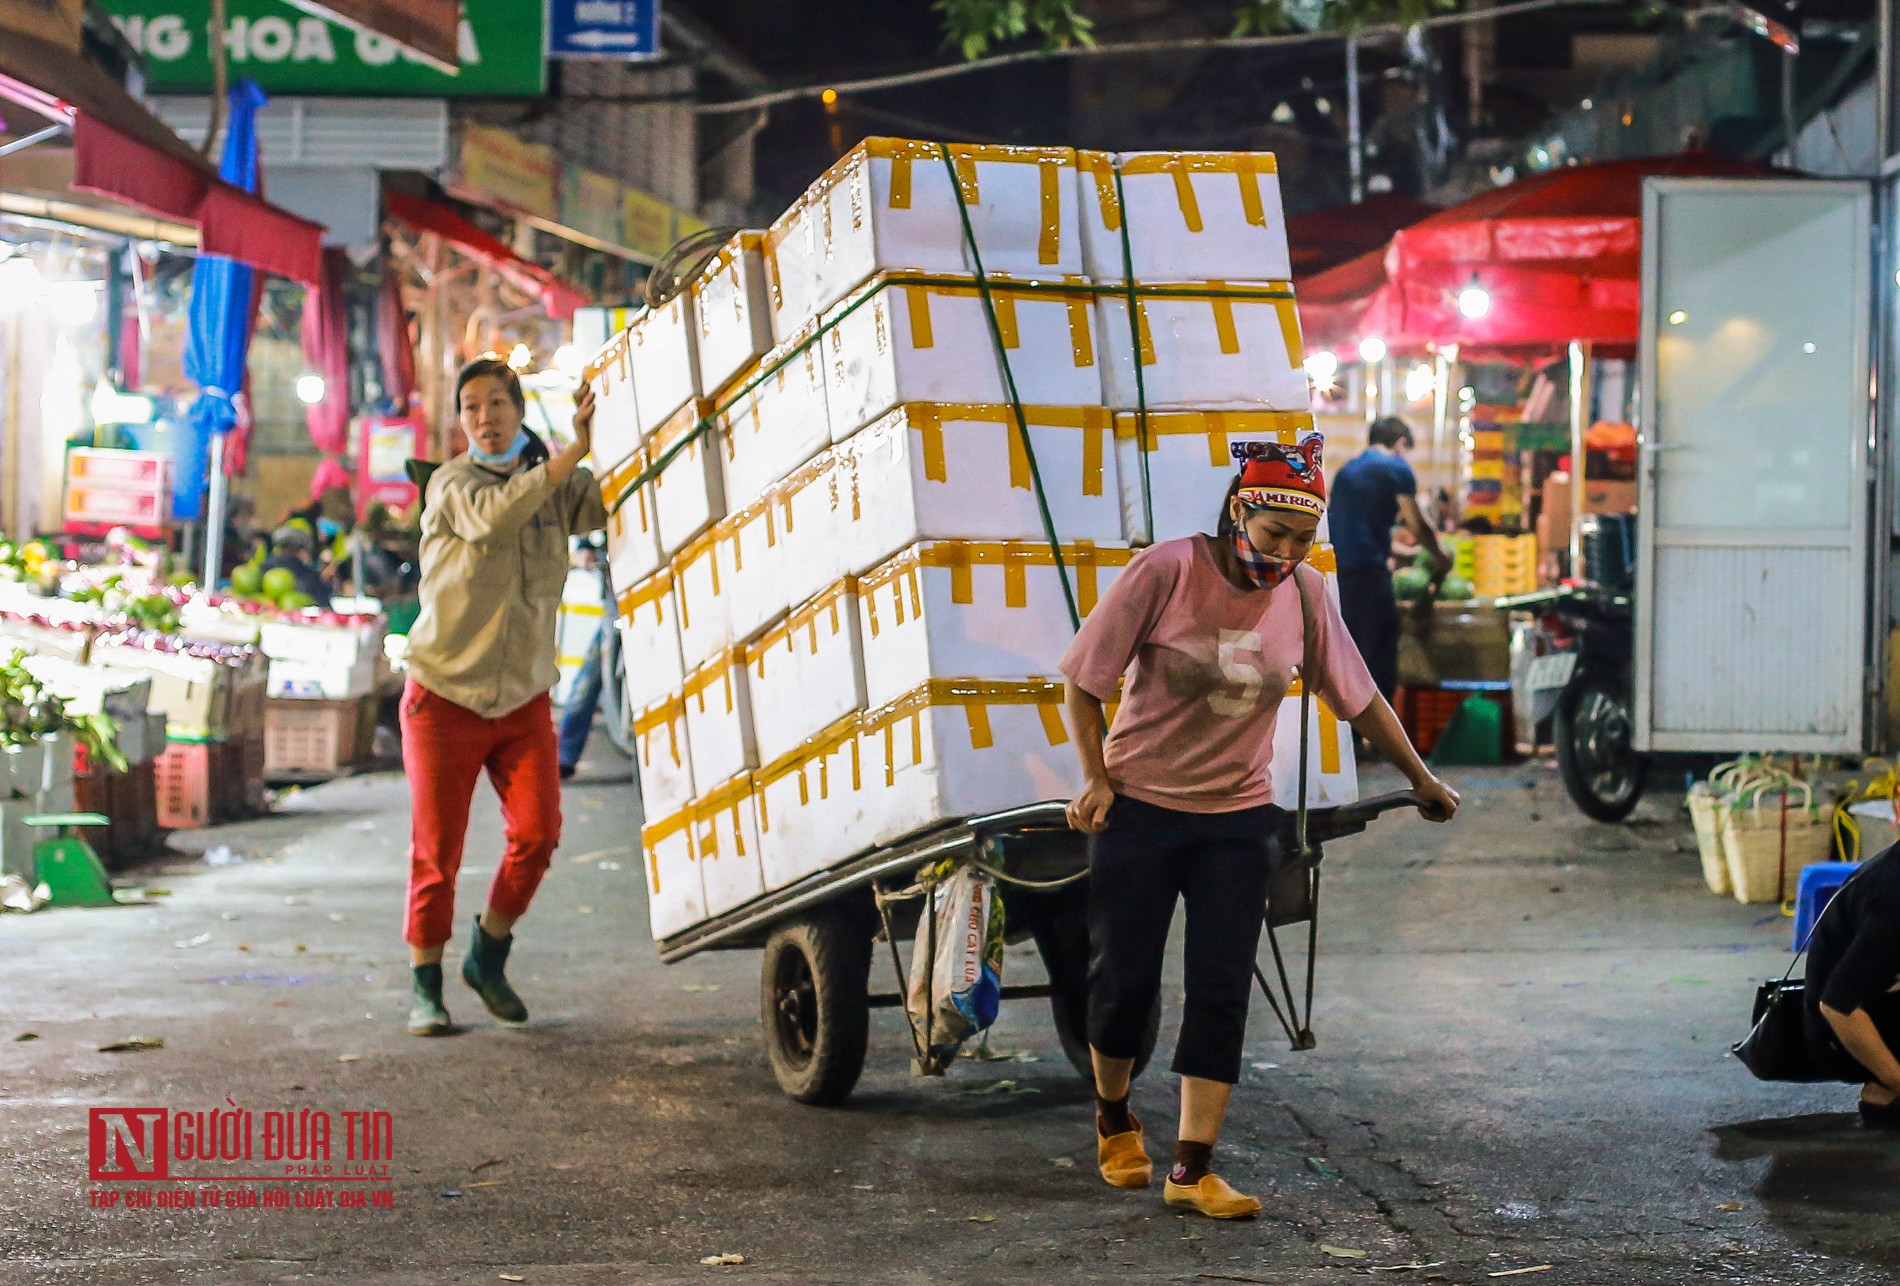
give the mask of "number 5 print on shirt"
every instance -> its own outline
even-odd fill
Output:
[[[1229,685],[1238,685],[1239,693],[1229,690],[1211,692],[1208,697],[1210,708],[1217,714],[1227,718],[1239,718],[1251,714],[1257,706],[1264,683],[1261,668],[1265,656],[1258,631],[1238,631],[1222,629],[1219,633],[1218,656],[1222,676]]]

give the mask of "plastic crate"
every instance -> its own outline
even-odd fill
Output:
[[[211,759],[213,751],[212,744],[172,742],[154,762],[158,824],[165,829],[193,829],[210,823],[213,811]]]
[[[1480,696],[1500,705],[1506,740],[1499,750],[1506,763],[1514,758],[1516,749],[1507,734],[1514,727],[1511,695],[1508,683],[1456,682],[1434,687],[1401,685],[1395,693],[1394,708],[1401,725],[1422,757],[1429,757],[1460,706],[1473,695]]]
[[[375,727],[375,707],[373,695],[342,700],[297,699],[271,699],[265,708],[264,769],[266,775],[277,773],[338,773],[367,758],[373,747]]]

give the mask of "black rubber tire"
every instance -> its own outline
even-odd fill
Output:
[[[1567,792],[1583,813],[1597,821],[1613,823],[1622,821],[1633,811],[1645,792],[1648,761],[1626,745],[1619,751],[1626,764],[1625,786],[1613,794],[1600,793],[1596,785],[1597,767],[1579,744],[1578,718],[1588,702],[1605,701],[1621,707],[1623,726],[1617,737],[1630,735],[1632,720],[1630,696],[1626,684],[1600,676],[1588,676],[1567,686],[1561,695],[1554,717],[1554,738],[1559,770]]]
[[[1053,909],[1040,920],[1033,934],[1052,984],[1051,1014],[1064,1055],[1086,1083],[1093,1085],[1094,1075],[1087,1035],[1087,975],[1089,946],[1085,899],[1078,896]],[[1158,996],[1145,1028],[1141,1049],[1132,1072],[1137,1076],[1147,1067],[1158,1039],[1161,1009]]]
[[[797,1101],[815,1106],[836,1106],[848,1097],[861,1076],[867,1051],[869,1022],[868,981],[872,943],[868,934],[845,917],[819,914],[779,926],[764,947],[761,978],[762,1030],[773,1073],[783,1091]]]

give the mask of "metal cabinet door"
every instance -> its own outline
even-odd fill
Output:
[[[1869,657],[1871,392],[1870,387],[1871,189],[1852,181],[1651,179],[1644,185],[1642,391],[1635,710],[1637,747],[1657,751],[1776,751],[1856,753],[1864,748]]]

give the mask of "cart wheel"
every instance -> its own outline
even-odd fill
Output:
[[[811,1105],[832,1106],[847,1098],[861,1075],[868,1043],[868,975],[871,958],[871,939],[840,917],[817,915],[781,926],[769,937],[762,956],[762,1026],[771,1067],[782,1090],[794,1099]]]
[[[1085,1082],[1094,1084],[1094,1076],[1087,1036],[1087,972],[1089,949],[1085,897],[1074,897],[1047,915],[1037,927],[1034,936],[1052,982],[1051,1013],[1064,1054]],[[1158,1039],[1161,1008],[1158,996],[1145,1026],[1141,1050],[1136,1059],[1132,1074],[1138,1075],[1146,1068]]]

